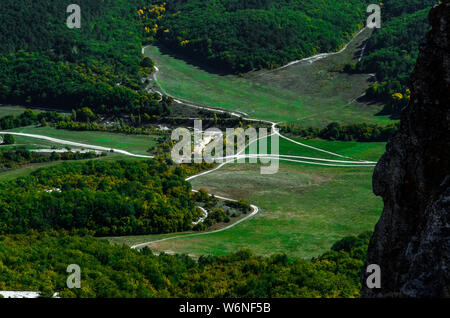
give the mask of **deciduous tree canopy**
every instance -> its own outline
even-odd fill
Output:
[[[318,53],[338,50],[363,24],[365,15],[366,1],[361,0],[331,1],[305,0],[307,1],[269,0],[239,1],[235,0],[217,0],[213,1],[193,0],[187,1],[175,0],[161,1],[155,3],[166,3],[164,12],[158,17],[144,9],[142,14],[154,18],[148,20],[148,28],[155,28],[156,38],[162,43],[179,52],[190,55],[198,61],[205,62],[228,71],[240,72],[263,68],[273,68],[287,63],[293,60],[310,56]]]
[[[71,109],[75,108],[88,107],[99,113],[109,113],[162,114],[170,102],[165,99],[159,102],[160,96],[143,91],[144,85],[142,78],[147,76],[153,65],[151,61],[143,59],[141,48],[143,41],[140,22],[136,11],[140,1],[110,0],[101,1],[93,0],[83,0],[78,2],[81,8],[82,25],[80,29],[69,29],[66,25],[67,14],[66,9],[70,2],[63,0],[34,1],[30,0],[4,0],[0,9],[0,75],[0,102]]]
[[[328,252],[310,261],[290,260],[284,254],[263,258],[255,255],[249,251],[241,251],[225,256],[203,256],[197,261],[183,255],[177,256],[166,255],[154,256],[150,250],[136,251],[126,246],[112,246],[105,242],[89,237],[71,237],[63,233],[33,233],[26,235],[0,236],[0,290],[37,290],[49,297],[55,292],[59,292],[60,297],[229,297],[358,297],[360,288],[360,273],[363,266],[370,233],[348,238],[337,244]],[[82,270],[82,288],[69,290],[66,286],[67,273],[66,269],[69,264],[78,264]]]
[[[383,113],[398,115],[403,108],[409,102],[409,78],[414,68],[419,52],[420,44],[424,41],[426,32],[429,30],[428,17],[428,13],[432,5],[438,2],[434,0],[418,0],[412,1],[390,0],[384,2],[382,14],[384,23],[380,30],[376,30],[373,36],[369,39],[366,49],[368,53],[356,67],[365,72],[376,73],[377,83],[371,86],[367,91],[367,95],[372,98],[384,101],[386,105]]]
[[[199,220],[201,214],[196,208],[191,192],[191,185],[183,179],[187,175],[182,167],[172,167],[157,161],[133,162],[123,161],[117,162],[92,161],[85,163],[70,164],[66,163],[50,168],[40,169],[29,176],[6,182],[0,183],[0,233],[26,233],[32,229],[41,231],[48,230],[88,231],[98,236],[149,234],[177,232],[191,230],[193,221]]]

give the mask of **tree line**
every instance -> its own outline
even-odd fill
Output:
[[[381,29],[375,31],[372,37],[368,40],[366,48],[367,55],[357,64],[347,66],[346,71],[357,72],[375,73],[377,82],[369,87],[366,93],[369,98],[385,102],[385,107],[382,113],[393,115],[396,119],[402,110],[408,103],[410,98],[409,81],[410,76],[415,66],[421,43],[425,41],[425,36],[430,28],[428,21],[428,14],[432,6],[439,1],[433,0],[415,0],[406,2],[401,0],[388,0],[383,2],[382,12],[384,21]]]
[[[87,236],[80,237],[69,236],[64,232],[50,232],[40,233],[33,231],[26,235],[0,235],[0,290],[31,290],[40,291],[44,297],[50,297],[57,291],[60,297],[120,298],[119,297],[151,298],[155,297],[238,298],[300,297],[302,298],[332,297],[360,297],[360,274],[364,264],[370,233],[364,233],[356,237],[348,237],[338,242],[327,252],[311,260],[289,259],[285,254],[276,254],[269,257],[261,257],[248,250],[242,250],[227,255],[217,256],[205,255],[196,260],[184,255],[154,255],[147,247],[140,251],[133,250],[126,246],[114,246],[104,241]],[[69,264],[79,264],[82,270],[82,282],[81,289],[68,289],[66,285],[67,274],[66,269]]]
[[[56,161],[81,160],[92,159],[107,155],[104,153],[97,153],[93,151],[85,152],[73,151],[75,152],[70,151],[59,153],[55,152],[49,153],[44,153],[34,152],[24,148],[20,147],[13,149],[0,149],[0,172],[5,171],[10,169],[14,169],[22,166],[34,163],[40,163]]]
[[[306,128],[297,124],[289,123],[291,124],[284,124],[280,125],[281,132],[308,139],[320,138],[326,140],[350,141],[369,142],[386,142],[391,138],[392,138],[398,129],[399,123],[394,123],[384,126],[380,126],[376,124],[365,124],[367,123],[358,124],[342,125],[338,123],[331,123],[324,128],[314,128],[310,127]]]
[[[186,172],[183,166],[174,166],[154,160],[146,161],[125,161],[109,162],[101,160],[81,163],[64,163],[54,167],[40,169],[27,176],[10,181],[0,182],[0,234],[26,233],[32,230],[42,231],[63,229],[74,233],[87,232],[97,236],[113,236],[136,235],[180,232],[192,229],[192,222],[198,220],[202,214],[195,208],[195,202],[192,196],[190,183],[185,181]]]
[[[0,118],[0,130],[8,130],[16,128],[39,124],[45,125],[47,123],[57,122],[62,121],[66,119],[66,117],[60,113],[52,111],[53,112],[42,112],[36,113],[29,108],[19,115],[8,115]]]

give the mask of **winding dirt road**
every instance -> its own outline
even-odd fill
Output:
[[[243,158],[254,158],[278,160],[307,164],[336,167],[374,167],[377,162],[356,159],[304,144],[282,135],[277,127],[278,123],[256,119],[243,117],[244,120],[261,123],[270,124],[272,128],[272,134],[266,137],[268,138],[275,134],[284,139],[299,146],[311,149],[337,157],[351,160],[351,161],[316,158],[298,156],[278,155],[248,155],[242,154],[245,150],[240,151],[236,156],[219,158],[222,160],[228,160],[211,170],[197,174],[186,179],[187,182],[199,177],[207,175],[220,169],[227,164],[234,162],[238,159]],[[195,233],[170,237],[163,239],[146,242],[132,246],[131,248],[135,249],[166,241],[182,238],[186,238],[211,234],[226,231],[254,216],[258,213],[259,209],[256,205],[251,205],[253,212],[241,220],[219,230],[209,232]],[[242,112],[236,112],[199,105],[196,105],[191,102],[181,100],[167,93],[158,81],[157,76],[159,69],[156,65],[153,75],[153,79],[155,83],[161,91],[156,91],[159,95],[164,94],[173,98],[175,102],[192,108],[208,110],[213,112],[222,113],[227,113],[235,117],[249,116]],[[291,62],[284,66],[268,72],[277,71],[302,62],[306,62],[313,63],[324,58],[344,52],[347,48],[351,41],[338,52],[320,54],[304,59]],[[218,198],[229,201],[236,201],[229,198],[216,196]],[[364,28],[355,35],[356,37],[366,29]],[[260,138],[250,143],[247,147],[261,139]],[[148,46],[142,49],[144,53]]]
[[[249,155],[243,154],[246,148],[241,150],[236,156],[219,158],[225,161],[215,168],[208,171],[197,174],[186,179],[188,181],[209,174],[218,170],[227,164],[234,162],[238,159],[247,158],[254,158],[278,160],[315,165],[337,167],[374,167],[376,162],[360,160],[345,156],[322,149],[307,145],[289,138],[281,134],[277,127],[277,123],[268,121],[251,118],[242,118],[248,121],[268,124],[271,125],[272,131],[270,135],[264,138],[269,138],[275,134],[284,139],[299,146],[311,149],[347,160],[336,160],[317,158],[299,156],[277,155]],[[0,132],[0,135],[8,134],[45,140],[61,144],[97,150],[117,153],[138,158],[155,158],[152,156],[134,154],[123,150],[74,142],[40,135],[10,132]],[[132,246],[132,249],[140,248],[161,242],[183,238],[207,235],[222,232],[230,229],[256,215],[259,211],[259,206],[251,205],[252,211],[250,214],[230,225],[215,231],[179,235],[143,243]],[[161,91],[152,90],[161,96],[162,99],[163,94],[173,98],[175,103],[182,104],[189,107],[206,110],[219,113],[227,113],[235,117],[249,116],[245,112],[231,111],[205,106],[195,104],[191,102],[181,100],[167,93],[158,82],[157,75],[160,69],[156,66],[153,75],[154,81]],[[300,60],[292,62],[284,66],[268,72],[272,72],[283,69],[301,62],[307,62],[312,63],[329,56],[341,53],[346,49],[350,42],[339,52],[328,53],[324,53]],[[236,200],[215,195],[215,197],[226,201],[236,202]],[[263,138],[257,138],[246,146],[248,147]],[[209,212],[202,208],[205,216]],[[143,48],[143,54],[148,47],[148,46]],[[355,37],[365,30],[362,29]]]

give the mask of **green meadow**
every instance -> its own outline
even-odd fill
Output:
[[[211,193],[233,198],[243,198],[260,207],[260,212],[254,217],[224,232],[178,239],[152,244],[149,247],[157,251],[169,251],[197,256],[204,254],[221,255],[244,248],[249,248],[262,255],[269,255],[275,253],[285,253],[290,257],[299,257],[307,259],[316,256],[330,248],[332,244],[341,238],[373,229],[382,211],[382,200],[373,195],[371,185],[372,168],[323,168],[281,162],[279,174],[271,175],[261,175],[258,164],[231,164],[215,172],[191,181],[195,189],[203,188]],[[168,236],[147,236],[109,239],[112,243],[136,244],[155,240]]]
[[[349,157],[357,160],[378,161],[385,151],[386,149],[386,143],[382,142],[351,142],[331,141],[315,139],[308,140],[296,138],[291,138],[291,139],[306,145]],[[289,141],[280,138],[280,154],[286,155],[303,156],[311,156],[316,158],[320,158],[338,160],[346,160],[348,159],[338,157],[297,145]]]
[[[31,126],[9,130],[15,132],[40,135],[86,144],[124,150],[135,154],[148,155],[147,150],[158,143],[156,136],[138,135],[128,135],[104,132],[88,131],[73,131],[57,129],[50,127],[40,127]],[[60,149],[69,148],[73,150],[81,149],[81,147],[75,147],[36,138],[21,136],[14,136],[16,143],[13,145],[1,145],[0,149],[9,149],[19,147],[30,150],[43,149]],[[9,180],[26,175],[40,168],[61,164],[62,160],[57,162],[51,162],[31,164],[21,167],[17,169],[0,172],[0,180]],[[138,160],[140,159],[124,155],[112,153],[108,153],[108,156],[93,160]]]
[[[206,254],[219,255],[229,253],[242,248],[248,248],[261,255],[285,252],[289,257],[312,258],[330,248],[334,242],[344,237],[372,230],[380,216],[383,204],[372,192],[373,167],[327,167],[281,161],[279,173],[272,175],[261,175],[259,164],[228,164],[221,169],[191,181],[194,189],[204,188],[210,193],[236,199],[243,198],[261,209],[256,216],[223,232],[187,237],[191,233],[132,237],[107,238],[111,243],[133,245],[171,237],[176,239],[150,244],[150,248],[156,251],[184,253],[194,256]],[[383,105],[371,105],[356,101],[369,84],[370,74],[351,75],[336,71],[343,65],[358,58],[356,53],[368,35],[365,30],[350,43],[347,50],[312,63],[302,62],[280,70],[257,72],[240,76],[216,74],[164,52],[156,47],[147,47],[146,54],[156,61],[159,71],[156,75],[157,83],[164,92],[181,99],[199,104],[248,113],[249,117],[279,122],[297,122],[305,126],[321,127],[334,121],[344,124],[359,122],[386,124],[392,121],[385,116],[377,116]],[[386,143],[345,142],[291,138],[299,143],[359,160],[378,161],[384,152]],[[352,161],[279,138],[279,154],[286,155]]]
[[[249,117],[279,122],[299,122],[306,126],[323,126],[334,121],[345,124],[359,122],[376,123],[383,124],[391,122],[387,116],[375,116],[382,109],[382,105],[370,105],[357,102],[356,98],[362,95],[369,84],[370,75],[366,74],[350,75],[335,71],[336,67],[355,60],[355,55],[358,49],[369,34],[365,31],[355,38],[343,53],[330,56],[314,63],[305,62],[297,64],[279,71],[263,71],[240,76],[219,74],[207,71],[202,67],[192,64],[187,60],[179,59],[155,46],[147,47],[145,54],[154,60],[159,70],[156,74],[157,84],[163,92],[184,100],[204,105],[248,113]]]
[[[0,106],[0,118],[3,117],[10,115],[19,115],[25,111],[26,109],[25,107],[17,106],[11,106],[7,105],[5,106]]]
[[[371,179],[374,169],[370,167],[325,167],[280,161],[280,168],[278,173],[271,175],[261,175],[260,165],[247,163],[243,164],[231,163],[214,172],[190,181],[195,189],[203,188],[211,193],[234,199],[242,198],[259,207],[260,211],[256,216],[224,232],[183,238],[187,233],[167,235],[109,238],[111,243],[132,245],[182,235],[177,239],[151,244],[150,248],[159,251],[182,253],[197,256],[204,254],[221,255],[243,248],[249,248],[262,255],[269,255],[275,252],[285,253],[290,257],[299,257],[307,259],[316,256],[330,248],[333,243],[343,237],[356,234],[373,229],[382,211],[382,200],[373,194]],[[384,151],[385,143],[336,142],[316,140],[297,140],[303,143],[362,160],[378,160]],[[280,144],[280,154],[293,155],[318,158],[344,160],[309,148],[302,147],[281,139]]]
[[[373,229],[381,213],[383,202],[372,193],[372,167],[329,167],[281,161],[279,173],[271,175],[261,175],[260,164],[228,164],[221,169],[191,181],[194,189],[204,188],[211,193],[235,199],[243,198],[260,209],[256,216],[223,232],[182,238],[193,233],[107,238],[111,243],[133,245],[175,236],[179,238],[149,245],[153,250],[188,254],[194,256],[206,254],[221,255],[243,248],[248,248],[263,256],[285,252],[289,257],[312,258],[329,249],[333,243],[344,237]],[[156,73],[157,83],[163,92],[181,99],[203,105],[248,113],[248,117],[279,122],[296,122],[305,126],[322,127],[331,122],[346,124],[360,122],[386,124],[392,122],[387,116],[377,116],[383,105],[369,105],[357,100],[369,84],[370,74],[349,75],[338,71],[344,64],[356,60],[358,50],[370,34],[364,31],[354,39],[342,53],[328,56],[313,63],[306,61],[279,70],[263,71],[240,75],[223,75],[207,71],[202,67],[168,54],[157,47],[151,46],[146,49],[146,55],[154,59],[160,71]],[[147,150],[157,143],[157,137],[100,132],[59,130],[49,127],[30,127],[16,128],[12,131],[46,136],[76,142],[119,149],[142,155],[148,154]],[[291,138],[303,144],[360,160],[377,161],[385,151],[385,143],[342,142]],[[280,139],[279,154],[334,160],[350,160]],[[17,136],[17,144],[34,149],[66,146],[37,139]],[[7,180],[27,174],[42,167],[60,163],[35,164],[0,174],[0,180]],[[115,154],[97,160],[134,159]]]
[[[56,129],[51,127],[40,127],[28,126],[30,127],[16,128],[9,131],[14,132],[41,135],[64,140],[97,146],[108,147],[127,151],[135,154],[144,155],[148,155],[147,150],[157,144],[157,137],[145,135],[130,135],[114,133],[94,131],[73,131],[60,129]],[[32,144],[39,144],[43,145],[48,142],[33,138],[28,138]],[[18,136],[16,139],[19,144],[22,137]]]

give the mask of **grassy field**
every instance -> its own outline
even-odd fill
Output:
[[[372,168],[321,168],[281,162],[279,174],[261,176],[258,165],[244,164],[231,164],[211,174],[191,181],[195,189],[204,188],[212,193],[234,198],[243,198],[261,208],[260,213],[255,217],[224,232],[189,238],[182,238],[150,245],[152,249],[159,251],[171,251],[199,256],[203,254],[219,255],[235,251],[242,248],[249,248],[262,255],[268,255],[276,253],[285,253],[290,257],[312,258],[329,249],[334,242],[343,237],[360,233],[367,230],[372,230],[382,211],[382,201],[373,195],[371,187]],[[165,236],[149,236],[147,237],[132,237],[109,239],[113,243],[135,244],[158,239]]]
[[[92,131],[73,131],[51,128],[53,127],[38,127],[31,126],[20,128],[10,130],[14,132],[42,135],[59,139],[93,145],[113,148],[128,151],[132,153],[144,155],[148,154],[147,151],[150,147],[156,145],[157,141],[156,136],[136,135],[130,135]],[[32,144],[38,144],[43,146],[48,143],[48,142],[30,138],[25,138]],[[16,139],[18,144],[21,144],[24,137],[17,137]]]
[[[19,168],[6,171],[0,172],[0,181],[7,181],[15,179],[21,177],[26,176],[37,170],[41,168],[47,167],[51,167],[60,164],[60,162],[48,162],[46,163],[42,163],[30,164]]]
[[[222,75],[209,72],[198,66],[191,64],[187,61],[179,59],[153,46],[147,48],[146,55],[154,59],[160,71],[157,74],[158,83],[166,93],[190,101],[205,105],[240,111],[248,113],[250,117],[280,122],[300,122],[305,126],[323,126],[333,121],[344,123],[367,122],[384,124],[390,122],[389,118],[382,116],[375,116],[381,109],[383,105],[368,105],[357,102],[353,100],[360,96],[369,84],[368,80],[370,76],[365,74],[355,75],[348,75],[329,70],[356,59],[362,42],[369,36],[364,32],[355,39],[344,53],[331,56],[313,64],[307,63],[300,63],[280,71],[248,74],[241,77],[232,75]]]
[[[103,132],[94,132],[86,131],[81,132],[55,129],[51,127],[38,127],[31,126],[14,129],[10,131],[41,135],[71,141],[99,146],[108,147],[124,150],[136,154],[148,155],[147,150],[152,146],[157,144],[157,137],[153,136],[133,135],[128,135]],[[30,137],[18,136],[14,136],[17,144],[11,145],[6,145],[0,146],[0,149],[6,149],[16,147],[23,147],[30,150],[37,149],[50,149],[54,147],[61,149],[68,147],[67,145],[57,143]],[[0,180],[9,180],[26,175],[40,168],[59,164],[62,162],[51,162],[47,163],[31,164],[20,168],[0,173]],[[123,155],[108,153],[108,157],[103,157],[95,160],[138,160],[138,159]],[[69,147],[75,150],[80,148],[74,147]]]
[[[236,199],[243,198],[261,209],[259,215],[224,232],[189,238],[180,238],[150,245],[152,249],[159,251],[169,251],[189,254],[195,256],[206,254],[225,254],[241,248],[249,248],[262,255],[267,255],[279,252],[285,253],[292,257],[310,258],[318,255],[326,250],[336,241],[345,236],[357,234],[367,230],[372,230],[382,211],[382,200],[373,195],[371,180],[373,168],[364,167],[358,168],[342,168],[322,167],[290,163],[280,161],[280,172],[274,175],[261,175],[259,164],[229,164],[219,170],[191,181],[195,189],[203,188],[212,193]],[[315,140],[297,140],[304,143],[358,159],[369,160],[378,160],[384,151],[385,143],[336,142]],[[296,145],[284,140],[280,140],[280,153],[293,155],[340,159],[323,153]],[[132,245],[173,236],[167,235],[114,238],[107,239],[112,243]]]
[[[19,115],[25,111],[26,109],[25,107],[19,106],[8,106],[10,105],[2,106],[4,105],[0,106],[0,118],[5,116],[12,115]],[[40,111],[34,110],[37,113]]]
[[[351,142],[331,141],[316,139],[305,139],[290,137],[290,139],[298,142],[306,146],[302,146],[282,138],[278,138],[279,144],[279,154],[284,155],[336,160],[351,161],[350,159],[339,157],[335,155],[307,147],[309,146],[340,155],[352,158],[356,161],[360,160],[369,161],[378,161],[385,151],[386,143],[382,142]],[[272,137],[267,140],[263,139],[259,141],[258,146],[267,142],[267,153],[271,154],[271,149]],[[249,148],[247,148],[245,153],[249,154]]]

